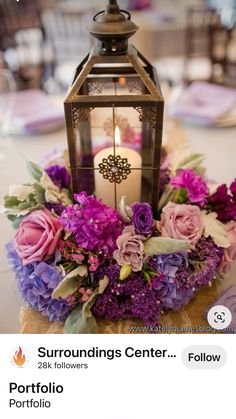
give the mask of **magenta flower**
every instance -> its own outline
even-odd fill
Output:
[[[228,222],[232,220],[236,221],[236,178],[231,184],[229,189],[226,184],[223,184],[218,187],[215,193],[208,198],[208,203],[211,209],[216,212],[219,220],[224,223]]]
[[[116,247],[116,240],[120,235],[124,226],[118,211],[103,204],[102,201],[95,199],[94,196],[89,196],[84,192],[81,193],[74,196],[78,203],[70,206],[63,211],[60,221],[66,230],[72,233],[78,247],[95,253],[102,251],[105,256],[111,256]]]
[[[200,206],[204,205],[206,201],[206,197],[209,193],[209,190],[205,181],[191,169],[180,169],[179,174],[171,179],[171,185],[177,189],[184,188],[187,190],[188,196],[189,201],[196,204]]]
[[[90,272],[94,272],[98,269],[99,263],[99,258],[96,256],[92,256],[88,259],[89,265],[90,263],[89,270]]]

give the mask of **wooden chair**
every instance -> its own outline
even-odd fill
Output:
[[[189,68],[194,59],[196,64],[199,57],[204,57],[208,67],[207,76],[201,77],[201,70],[199,70],[197,79],[205,79],[212,82],[230,85],[236,85],[236,43],[235,22],[232,23],[231,27],[227,27],[222,24],[219,11],[202,7],[189,8],[187,12],[186,45],[185,67],[184,74],[184,82],[189,83],[193,80],[189,74]]]
[[[71,80],[67,75],[72,75],[73,71],[91,48],[92,44],[92,41],[87,29],[88,23],[94,11],[89,7],[86,4],[82,5],[78,2],[64,1],[57,1],[53,7],[44,9],[41,14],[41,20],[43,29],[47,40],[53,48],[55,71],[55,77],[62,88],[67,88]]]
[[[7,65],[13,72],[16,78],[19,88],[41,87],[44,69],[43,50],[43,36],[41,27],[39,1],[23,0],[19,2],[12,0],[0,0],[0,47],[4,54],[4,58]],[[36,53],[38,56],[36,60]]]

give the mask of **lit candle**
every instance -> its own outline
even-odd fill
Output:
[[[103,200],[104,203],[112,207],[117,207],[123,195],[126,196],[126,201],[128,205],[132,204],[133,202],[140,201],[141,195],[141,176],[142,160],[140,154],[134,150],[127,147],[121,147],[120,132],[119,127],[116,127],[115,132],[115,142],[116,148],[115,155],[116,157],[120,156],[121,159],[127,159],[131,172],[127,174],[127,179],[122,179],[121,183],[110,182],[110,180],[104,178],[104,174],[95,169],[95,185],[96,197]],[[114,147],[109,147],[97,153],[94,159],[94,167],[98,169],[100,164],[104,164],[104,159],[107,160],[109,156],[114,156]],[[114,173],[118,170],[114,164],[114,167],[110,167],[110,171]],[[115,185],[116,187],[116,198],[117,202],[115,202]],[[106,161],[104,166],[108,165]],[[131,170],[133,169],[141,169],[139,170]]]

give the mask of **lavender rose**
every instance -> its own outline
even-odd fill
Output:
[[[60,239],[62,228],[57,218],[50,213],[47,209],[43,210],[36,210],[23,219],[15,235],[13,242],[15,249],[22,262],[23,266],[49,258],[54,255],[55,250]]]
[[[195,245],[202,236],[204,227],[202,215],[199,207],[191,205],[181,204],[176,204],[169,202],[163,209],[161,217],[161,232],[162,236],[176,239],[187,240],[194,247]]]
[[[132,223],[134,227],[137,234],[150,234],[152,231],[154,222],[153,221],[153,215],[152,210],[150,205],[146,203],[135,203],[131,205],[132,211]]]
[[[231,244],[228,248],[224,249],[224,255],[221,267],[220,268],[220,272],[224,274],[227,274],[230,270],[232,262],[236,260],[236,223],[235,221],[231,221],[226,224],[225,225],[225,230],[227,231],[229,240]]]
[[[142,236],[135,234],[135,230],[133,226],[128,226],[124,228],[121,236],[119,236],[116,242],[118,249],[114,251],[113,256],[114,258],[120,266],[129,265],[135,273],[141,270],[143,265],[144,259],[144,245],[142,240]]]

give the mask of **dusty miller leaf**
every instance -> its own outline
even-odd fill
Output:
[[[159,201],[158,205],[158,209],[161,210],[171,199],[172,198],[174,189],[173,186],[169,185],[167,185],[164,190]]]
[[[67,334],[96,334],[98,331],[98,329],[96,321],[92,314],[92,312],[90,317],[84,317],[83,310],[83,306],[84,305],[80,304],[73,310],[66,320],[64,327],[64,333]]]
[[[149,239],[144,243],[144,253],[148,255],[148,256],[152,256],[160,254],[169,254],[186,250],[190,249],[189,248],[189,243],[186,241],[163,237],[153,237]]]
[[[41,179],[43,175],[43,170],[38,165],[31,161],[27,161],[27,168],[28,172],[32,178],[33,179],[36,181],[40,182]]]
[[[87,276],[88,272],[86,265],[82,265],[72,271],[67,275],[63,278],[63,279],[55,289],[52,294],[52,297],[56,299],[59,298],[67,298],[68,296],[73,294],[79,287],[82,281],[83,277]]]
[[[191,155],[187,157],[179,163],[177,169],[194,169],[201,165],[205,158],[205,156],[204,154],[194,153],[196,154],[191,154]]]
[[[217,220],[217,214],[214,212],[208,214],[204,211],[202,211],[203,216],[204,228],[204,235],[207,239],[210,235],[216,245],[220,247],[227,248],[230,246],[230,241],[229,241],[227,233],[224,228],[224,224]]]
[[[126,197],[124,196],[123,195],[119,204],[119,211],[122,217],[125,222],[130,222],[132,217],[132,211],[131,207],[127,206],[126,203]]]
[[[68,317],[65,323],[64,329],[64,333],[69,334],[76,333],[85,334],[94,333],[98,333],[97,323],[91,311],[91,309],[96,299],[96,296],[103,293],[109,281],[108,277],[106,275],[99,283],[99,287],[95,291],[89,298],[87,302],[82,305],[81,304],[76,307]]]

